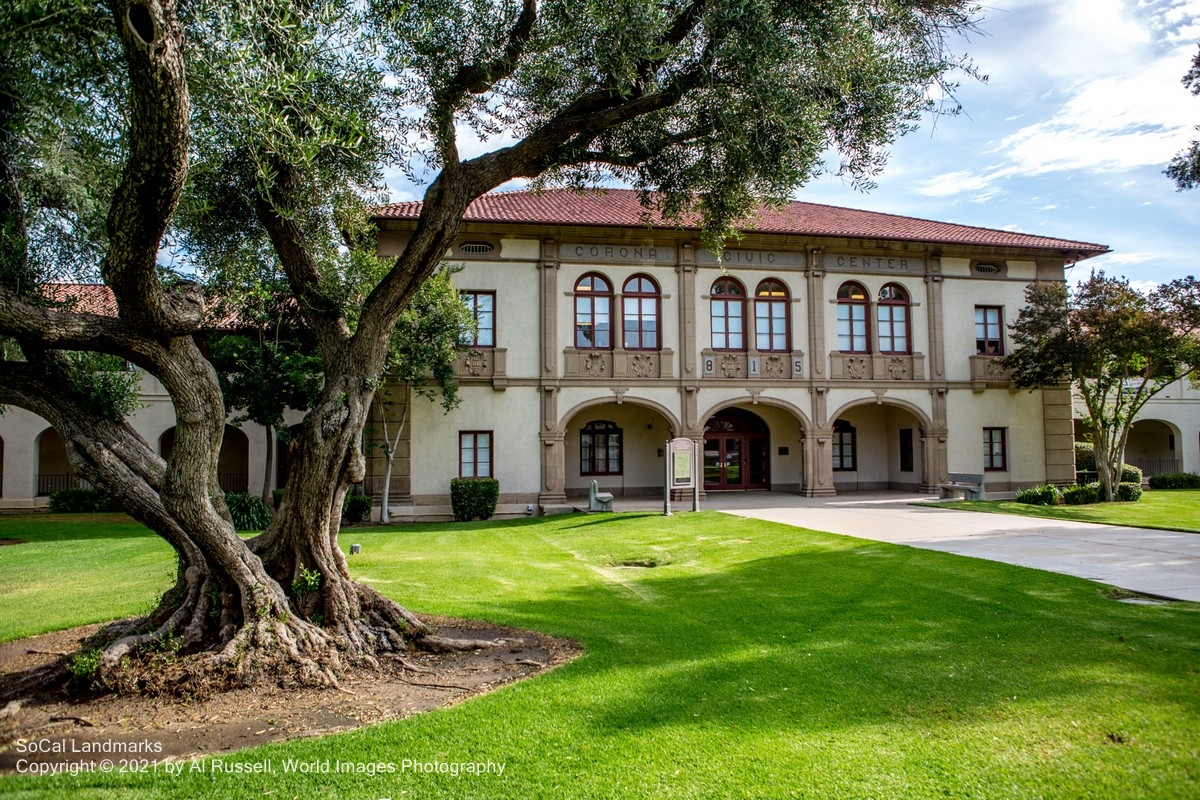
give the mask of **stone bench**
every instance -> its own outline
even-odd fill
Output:
[[[956,473],[950,472],[949,481],[938,486],[942,499],[956,498],[961,494],[964,500],[982,500],[987,498],[983,486],[984,478],[983,474],[965,473]]]
[[[594,480],[590,481],[589,496],[589,500],[588,511],[601,511],[612,512],[614,497],[612,493],[599,491],[598,481]]]

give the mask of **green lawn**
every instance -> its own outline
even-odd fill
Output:
[[[984,512],[1013,514],[1030,517],[1041,517],[1137,527],[1166,529],[1200,533],[1200,490],[1146,490],[1137,503],[1106,503],[1078,506],[1035,506],[1007,501],[954,501],[935,504],[941,507]]]
[[[567,667],[455,707],[346,734],[243,751],[224,760],[274,766],[273,775],[214,775],[210,763],[180,776],[95,774],[47,779],[0,779],[4,797],[539,798],[1194,798],[1200,796],[1200,605],[1135,606],[1106,599],[1092,582],[983,561],[830,535],[708,512],[667,517],[643,514],[556,517],[495,524],[436,525],[347,531],[342,542],[364,545],[350,563],[356,575],[422,612],[477,617],[577,638],[588,652]],[[74,535],[42,534],[47,519],[0,517],[0,536],[22,536],[32,544],[0,548],[0,617],[8,636],[127,613],[146,607],[170,577],[166,547],[121,525],[79,524]],[[503,776],[401,772],[371,776],[284,772],[286,759],[355,762],[491,762],[504,765]],[[151,577],[114,592],[113,575],[133,576],[132,559]],[[70,579],[74,599],[67,605],[55,594],[54,581]],[[618,562],[648,557],[661,563],[652,569],[614,567]],[[83,563],[68,543],[95,553]]]

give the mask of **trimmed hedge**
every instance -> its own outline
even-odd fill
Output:
[[[253,496],[246,492],[225,492],[225,501],[236,531],[259,531],[265,529],[271,520],[271,512],[265,503],[258,496]]]
[[[456,478],[451,480],[451,501],[455,521],[488,520],[494,515],[498,501],[499,491],[499,481],[493,478]]]
[[[1030,487],[1017,492],[1013,501],[1026,504],[1050,506],[1057,505],[1062,501],[1062,494],[1055,485],[1048,484],[1041,486]]]
[[[88,488],[70,488],[49,494],[48,504],[49,510],[54,513],[96,513],[121,511],[107,494],[96,489]]]
[[[1100,486],[1097,482],[1087,484],[1068,487],[1063,490],[1063,499],[1065,504],[1070,505],[1078,505],[1091,504],[1100,502],[1101,497],[1100,492]]]
[[[350,525],[361,523],[369,517],[373,503],[373,497],[369,495],[347,493],[344,498],[342,512],[342,518]]]
[[[1118,486],[1115,492],[1115,500],[1122,502],[1136,502],[1140,500],[1143,492],[1140,482],[1121,482]]]
[[[1189,489],[1200,489],[1200,474],[1192,473],[1163,473],[1149,477],[1149,488],[1156,490]]]

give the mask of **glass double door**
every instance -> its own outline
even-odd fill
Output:
[[[706,490],[743,490],[768,488],[768,460],[767,437],[763,434],[747,433],[707,433],[705,437],[704,470]]]

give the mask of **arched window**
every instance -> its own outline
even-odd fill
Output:
[[[911,352],[909,333],[909,298],[907,292],[898,284],[887,284],[880,290],[877,311],[877,317],[879,344],[879,352],[887,354],[907,354]]]
[[[604,350],[612,349],[611,323],[612,305],[612,285],[601,275],[590,273],[582,277],[575,285],[575,346],[579,349]]]
[[[746,347],[744,331],[745,321],[745,291],[741,284],[732,278],[721,278],[714,283],[711,290],[711,319],[712,349],[719,351],[744,351]]]
[[[622,430],[612,421],[597,420],[587,423],[580,431],[580,475],[613,475],[622,473]]]
[[[659,291],[657,286],[648,276],[636,275],[627,280],[622,289],[624,348],[628,350],[658,350],[660,346],[659,329]]]
[[[858,283],[846,282],[839,289],[837,295],[838,350],[842,352],[864,353],[869,352],[869,335],[867,322],[868,297],[864,288]]]
[[[786,286],[778,279],[765,279],[756,288],[754,305],[755,317],[756,350],[763,352],[786,352],[790,350],[789,310],[789,296]]]

